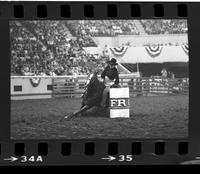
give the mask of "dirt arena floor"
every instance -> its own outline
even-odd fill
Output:
[[[11,138],[14,139],[82,139],[86,138],[113,139],[134,138],[138,139],[150,138],[161,139],[187,138],[188,134],[188,126],[189,98],[185,95],[179,95],[175,96],[145,96],[135,97],[130,99],[131,110],[131,114],[130,118],[116,118],[112,119],[105,115],[95,114],[83,117],[78,117],[71,120],[63,119],[65,115],[79,108],[81,101],[80,99],[70,99],[66,98],[48,99],[33,100],[11,101]]]

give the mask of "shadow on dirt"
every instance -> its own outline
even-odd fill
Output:
[[[96,107],[96,106],[92,108],[81,114],[80,117],[98,117],[109,118],[110,117],[109,108]]]

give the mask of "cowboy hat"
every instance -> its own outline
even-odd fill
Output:
[[[117,63],[115,58],[113,58],[109,61],[108,62],[109,64],[114,65],[118,65],[118,63]]]

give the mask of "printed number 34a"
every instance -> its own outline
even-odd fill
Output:
[[[117,161],[132,161],[133,160],[132,155],[119,155],[119,160]]]
[[[41,156],[36,156],[38,157],[33,156],[29,157],[25,156],[21,156],[21,162],[24,162],[22,163],[27,162],[43,162],[43,160]]]

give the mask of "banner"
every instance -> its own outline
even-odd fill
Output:
[[[40,84],[41,78],[35,77],[31,78],[30,77],[30,81],[33,87],[36,87]]]
[[[157,54],[155,52],[154,55],[151,51],[151,53],[146,50],[145,46],[137,47],[129,47],[125,54],[121,57],[116,57],[119,64],[120,63],[156,63],[175,62],[188,62],[189,60],[189,56],[186,54],[181,45],[179,46],[161,46]],[[156,55],[158,56],[153,57],[151,56]]]
[[[145,46],[145,48],[149,55],[154,58],[155,57],[159,55],[161,53],[163,46],[159,45],[153,46],[148,45],[150,46]]]
[[[111,51],[114,56],[118,57],[122,57],[126,52],[128,48],[128,46],[123,46],[125,47],[120,47],[110,48]]]
[[[188,56],[189,53],[189,48],[188,44],[182,44],[182,47],[184,51]]]

